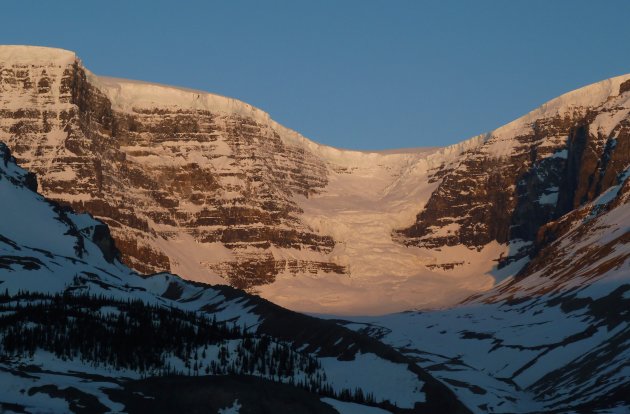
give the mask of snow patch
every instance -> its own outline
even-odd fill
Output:
[[[424,384],[417,376],[407,369],[407,365],[390,362],[382,359],[373,354],[367,354],[357,353],[353,361],[339,361],[335,358],[320,358],[322,367],[326,373],[328,382],[337,392],[344,388],[353,389],[357,387],[362,389],[364,393],[373,393],[376,401],[388,400],[402,408],[412,408],[416,402],[425,402],[425,394],[421,391]],[[383,378],[387,378],[387,382],[383,382]]]
[[[238,401],[238,399],[235,399],[231,406],[221,409],[218,410],[218,414],[239,414],[240,410],[242,406]]]
[[[346,402],[341,401],[330,398],[322,398],[321,401],[331,406],[341,414],[390,414],[390,412],[380,408],[367,406],[354,403]]]

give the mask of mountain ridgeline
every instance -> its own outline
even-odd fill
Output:
[[[563,95],[520,119],[487,134],[447,148],[383,153],[364,153],[321,146],[272,121],[267,114],[240,101],[202,92],[97,76],[88,71],[72,52],[55,49],[0,46],[0,135],[23,166],[38,175],[42,194],[79,212],[88,212],[108,224],[123,262],[142,273],[169,271],[200,282],[223,283],[249,290],[295,310],[357,314],[374,313],[448,305],[491,287],[497,277],[496,259],[500,266],[534,256],[547,239],[538,234],[540,228],[596,197],[611,186],[630,159],[629,138],[630,76],[618,77]],[[374,306],[374,291],[379,291],[379,305]]]
[[[400,231],[406,244],[433,247],[462,244],[472,248],[481,248],[493,240],[504,243],[516,240],[538,242],[535,246],[540,247],[539,230],[545,225],[591,201],[615,184],[618,177],[630,163],[630,120],[628,113],[630,79],[620,77],[570,93],[547,104],[527,116],[488,134],[483,145],[466,153],[458,164],[440,174],[442,180],[413,225]],[[457,225],[460,231],[445,237],[434,236],[436,223]]]
[[[220,412],[511,413],[627,413],[630,406],[630,312],[630,75],[613,78],[562,95],[503,127],[448,147],[379,152],[348,151],[320,145],[274,122],[266,113],[243,102],[199,91],[93,75],[71,51],[27,46],[0,46],[0,384],[0,412],[162,412],[206,410]],[[321,319],[298,312],[338,315],[332,319]]]

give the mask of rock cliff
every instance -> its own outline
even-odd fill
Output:
[[[449,305],[493,286],[496,282],[514,275],[554,237],[549,224],[603,193],[630,161],[630,76],[620,76],[567,93],[505,126],[450,147],[380,152],[347,151],[320,145],[276,123],[265,112],[237,100],[193,90],[97,76],[90,72],[72,52],[48,48],[1,46],[0,51],[0,139],[7,143],[20,163],[39,177],[41,193],[61,204],[91,214],[107,223],[123,261],[141,273],[170,271],[196,281],[228,284],[254,292],[285,306],[302,311],[366,314]]]

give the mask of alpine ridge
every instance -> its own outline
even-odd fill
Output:
[[[93,75],[72,52],[46,48],[5,46],[0,47],[0,138],[9,144],[20,163],[40,177],[42,194],[77,211],[87,211],[108,224],[124,263],[141,272],[171,271],[194,281],[232,284],[295,310],[344,314],[376,314],[403,310],[449,306],[514,275],[549,241],[539,230],[604,192],[628,163],[629,75],[617,77],[565,94],[506,126],[450,147],[381,152],[348,151],[319,145],[274,122],[266,113],[240,101],[198,91]]]
[[[155,412],[192,411],[235,412],[488,413],[519,414],[628,413],[630,397],[630,75],[619,76],[566,93],[505,126],[445,148],[423,148],[375,152],[350,151],[320,145],[273,121],[267,113],[237,100],[194,90],[98,76],[90,72],[72,51],[27,46],[0,46],[0,385],[0,412]]]

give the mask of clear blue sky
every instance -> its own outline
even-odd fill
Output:
[[[207,1],[56,1],[4,0],[0,12],[0,43],[54,46],[76,51],[89,69],[98,74],[184,86],[235,97],[268,111],[274,119],[314,140],[339,147],[365,149],[447,145],[504,124],[557,95],[595,81],[630,72],[630,1],[529,0],[463,1],[371,1],[367,0]]]

